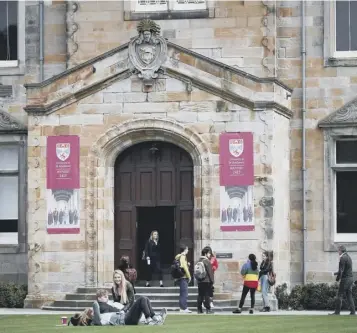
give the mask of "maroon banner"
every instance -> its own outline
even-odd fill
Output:
[[[219,148],[220,174],[220,186],[230,186],[234,185],[239,186],[243,186],[254,185],[254,160],[253,137],[253,133],[249,132],[242,132],[238,133],[223,133],[220,135]]]
[[[220,135],[219,149],[220,159],[220,217],[221,225],[220,229],[223,231],[251,231],[255,230],[254,215],[254,200],[253,196],[254,182],[254,163],[253,134],[250,132],[243,132],[239,133],[224,133]]]
[[[51,136],[47,138],[47,218],[47,230],[48,234],[76,234],[80,233],[80,176],[79,171],[80,149],[78,136]]]
[[[74,189],[80,187],[79,166],[79,136],[49,136],[47,139],[47,189]]]

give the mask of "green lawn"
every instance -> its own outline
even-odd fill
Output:
[[[159,332],[180,333],[207,333],[220,332],[224,333],[241,331],[247,333],[260,333],[264,332],[277,333],[322,333],[357,333],[357,317],[348,316],[330,317],[326,315],[322,316],[253,316],[242,316],[204,315],[200,316],[196,315],[169,315],[164,326],[142,326],[120,327],[55,327],[59,322],[60,315],[55,316],[51,315],[25,315],[21,316],[15,315],[0,316],[0,333],[26,333],[69,332],[88,331],[92,333],[102,332],[100,333],[113,332],[119,330],[127,332],[144,333],[155,333]]]

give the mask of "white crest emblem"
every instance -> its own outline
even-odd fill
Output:
[[[64,161],[68,159],[70,155],[70,143],[57,143],[56,146],[56,154],[59,160]]]
[[[230,139],[229,142],[229,151],[231,155],[237,158],[238,157],[243,153],[244,149],[244,140],[242,139]]]

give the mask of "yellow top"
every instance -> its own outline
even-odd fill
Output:
[[[175,259],[179,259],[180,263],[180,267],[184,270],[185,276],[184,274],[183,278],[191,279],[191,276],[189,270],[186,256],[182,254],[177,254],[179,255],[176,255]]]

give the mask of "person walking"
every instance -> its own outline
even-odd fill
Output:
[[[195,277],[198,283],[197,311],[199,315],[203,313],[202,305],[203,301],[206,309],[206,314],[212,314],[210,298],[211,293],[214,282],[214,276],[212,266],[210,260],[212,253],[211,247],[205,247],[202,251],[201,256],[198,262],[195,266]]]
[[[336,281],[339,282],[339,287],[336,299],[335,311],[329,315],[340,315],[342,303],[343,296],[346,295],[347,300],[350,311],[350,315],[356,315],[354,302],[352,294],[352,289],[354,281],[353,280],[353,275],[352,262],[351,258],[348,254],[345,246],[341,245],[338,247],[339,259],[339,271],[333,274],[336,276]]]
[[[152,275],[156,272],[159,276],[160,283],[160,287],[164,287],[163,282],[163,276],[161,266],[161,257],[159,239],[159,235],[158,231],[155,230],[151,232],[150,237],[145,246],[145,254],[148,267],[148,272],[146,284],[146,287],[150,287],[150,283],[152,279]]]
[[[269,288],[269,284],[268,275],[273,271],[271,259],[269,255],[268,251],[265,251],[262,256],[262,262],[260,266],[259,277],[260,284],[261,286],[261,290],[263,301],[263,308],[260,312],[270,312],[270,307],[268,294]]]
[[[248,292],[250,292],[251,302],[251,307],[249,311],[250,315],[254,313],[255,297],[255,293],[258,286],[258,279],[259,273],[258,268],[258,264],[256,260],[256,256],[253,254],[249,254],[247,262],[242,266],[241,273],[244,279],[243,289],[239,305],[237,309],[232,312],[235,314],[241,314],[242,310]]]
[[[179,254],[175,256],[175,259],[179,261],[183,274],[183,276],[176,281],[179,283],[179,288],[180,292],[179,299],[180,312],[187,313],[191,313],[193,312],[188,309],[187,303],[188,299],[188,286],[191,280],[191,275],[189,271],[189,265],[187,261],[187,255],[189,250],[187,246],[183,245],[182,245],[180,249],[180,253]]]

